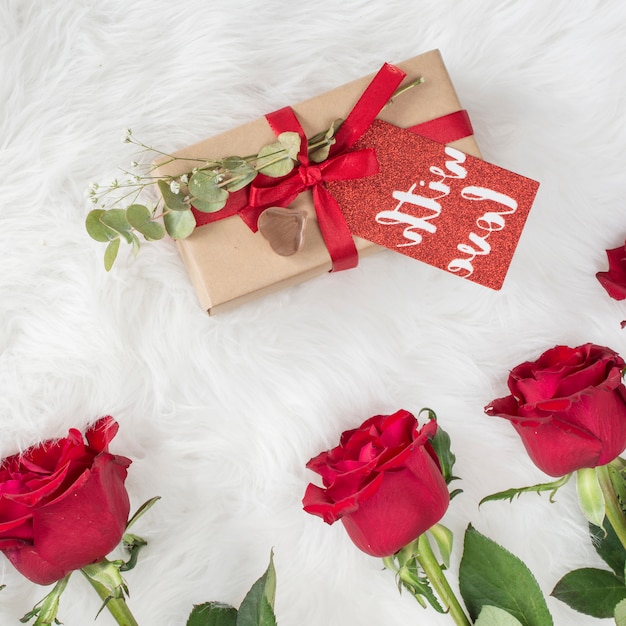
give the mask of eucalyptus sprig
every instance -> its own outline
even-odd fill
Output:
[[[281,133],[275,142],[264,147],[256,154],[243,157],[233,156],[222,159],[189,159],[167,154],[143,143],[128,129],[123,140],[139,147],[142,152],[160,155],[165,159],[149,165],[147,174],[138,173],[139,163],[133,160],[130,170],[122,170],[126,180],[115,179],[109,186],[102,187],[95,183],[90,186],[89,194],[92,204],[97,205],[87,215],[86,228],[89,235],[97,241],[107,244],[104,257],[105,269],[110,270],[117,257],[122,239],[131,245],[136,256],[141,246],[140,236],[146,241],[160,240],[167,234],[174,239],[184,239],[192,233],[196,225],[191,206],[202,212],[211,213],[221,210],[226,204],[230,193],[237,191],[250,184],[259,173],[272,177],[280,177],[289,173],[296,165],[301,141],[296,132]],[[334,123],[330,129],[310,140],[309,147],[313,158],[334,144]],[[153,176],[154,170],[167,163],[184,160],[190,162],[190,170],[179,176]],[[156,204],[141,201],[144,192],[155,185],[158,189]]]
[[[180,157],[164,152],[142,142],[128,128],[121,141],[137,146],[141,157],[131,162],[128,169],[120,168],[121,176],[104,186],[92,182],[87,193],[93,206],[86,218],[86,230],[94,240],[107,244],[104,256],[105,269],[109,271],[115,262],[122,241],[129,243],[136,257],[142,241],[154,241],[162,239],[166,233],[173,239],[185,239],[195,230],[196,222],[191,207],[201,212],[214,213],[224,208],[231,193],[247,187],[260,173],[270,177],[281,177],[291,172],[297,164],[302,141],[297,132],[285,132],[278,135],[277,141],[262,147],[258,153],[246,156],[231,156],[221,159]],[[327,159],[337,131],[343,120],[337,119],[331,126],[307,140],[309,158],[317,164]],[[174,176],[154,174],[157,169],[175,161],[188,162],[189,168],[184,174]],[[406,84],[394,92],[386,107],[396,98],[424,80],[420,78]],[[157,188],[160,193],[153,193],[155,202],[144,199],[144,192]]]

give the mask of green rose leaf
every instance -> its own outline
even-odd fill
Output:
[[[474,626],[522,626],[520,621],[509,613],[497,607],[485,605],[482,609],[477,619],[474,624]]]
[[[582,568],[568,573],[558,582],[551,594],[575,610],[588,615],[599,618],[609,618],[614,616],[614,612],[616,605],[626,599],[626,587],[622,581],[609,571],[592,568]]]
[[[136,230],[143,235],[145,239],[149,241],[162,239],[165,234],[165,228],[159,223],[151,220],[151,214],[149,210],[146,206],[138,204],[133,204],[126,208],[126,217],[130,225]]]
[[[182,193],[173,193],[168,182],[160,178],[157,183],[166,207],[173,211],[184,211],[189,209],[189,202]]]
[[[218,602],[208,602],[200,605],[195,605],[187,621],[186,626],[236,626],[237,618],[237,610],[232,606]]]
[[[626,599],[617,604],[614,610],[614,615],[615,621],[617,626],[626,626]]]
[[[99,242],[108,242],[118,237],[117,232],[105,225],[100,219],[105,212],[103,209],[95,209],[90,211],[86,218],[85,225],[87,231],[91,238]]]
[[[276,575],[273,562],[273,556],[271,553],[269,566],[266,571],[254,584],[242,602],[237,617],[236,626],[276,626],[276,619],[273,608],[274,604],[276,588]]]
[[[120,245],[120,241],[119,237],[110,241],[105,250],[104,259],[104,264],[106,271],[110,271],[117,257]]]
[[[132,244],[131,227],[126,218],[126,211],[123,209],[109,209],[100,216],[100,221],[106,226],[123,236],[127,243]]]
[[[221,209],[225,205],[228,198],[228,191],[218,186],[219,182],[218,174],[213,171],[198,170],[194,173],[189,182],[189,190],[192,197],[191,201],[194,207],[200,211],[207,212],[214,212]]]
[[[465,533],[464,550],[460,566],[459,577],[460,591],[471,618],[475,621],[484,606],[493,606],[502,609],[513,616],[524,626],[554,626],[544,597],[535,578],[525,564],[518,558],[493,541],[482,535],[470,525]]]
[[[171,211],[164,213],[163,218],[166,231],[173,239],[183,239],[189,236],[194,231],[196,224],[192,211],[189,209],[186,211]]]
[[[257,155],[256,166],[259,172],[271,177],[280,177],[285,175],[292,171],[295,165],[295,160],[291,158],[284,147],[280,142],[277,142],[263,147]]]
[[[590,536],[594,547],[599,555],[615,573],[620,580],[624,582],[624,571],[626,567],[626,553],[609,520],[605,518],[603,523],[604,529],[589,523],[589,528]]]

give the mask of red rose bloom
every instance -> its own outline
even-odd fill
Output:
[[[325,489],[309,483],[303,500],[304,510],[322,518],[330,525],[340,518],[354,544],[368,554],[379,557],[390,556],[412,541],[441,519],[449,505],[449,493],[436,455],[429,441],[436,434],[437,424],[432,420],[420,430],[414,416],[403,409],[388,416],[377,415],[367,420],[358,428],[343,433],[338,446],[317,456],[309,461],[308,468],[321,475]]]
[[[118,424],[108,416],[97,421],[86,433],[87,444],[78,430],[71,429],[67,437],[59,440],[45,442],[29,449],[22,454],[5,458],[0,465],[0,548],[20,573],[35,583],[46,585],[61,579],[70,572],[101,560],[119,544],[125,529],[130,507],[129,499],[124,484],[130,459],[108,453],[108,445],[118,431]]]
[[[626,242],[623,246],[606,251],[609,263],[609,270],[605,272],[599,272],[595,275],[612,299],[619,300],[626,299]]]
[[[487,414],[503,417],[511,421],[533,462],[544,472],[555,477],[562,476],[582,468],[591,468],[609,463],[626,449],[626,389],[622,381],[622,371],[626,365],[620,356],[608,348],[586,343],[574,349],[564,346],[558,346],[547,351],[536,361],[523,363],[511,371],[508,382],[511,395],[493,401],[485,410]]]

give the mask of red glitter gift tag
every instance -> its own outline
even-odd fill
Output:
[[[352,233],[370,241],[494,289],[500,289],[539,185],[537,182],[377,119],[371,127],[354,146],[354,150],[374,147],[381,171],[373,176],[354,180],[328,182],[328,188],[340,205]]]

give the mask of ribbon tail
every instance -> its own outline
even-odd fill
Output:
[[[344,216],[336,200],[321,183],[312,188],[314,201],[316,206],[324,206],[323,210],[317,211],[318,223],[321,233],[333,263],[331,271],[335,272],[355,268],[358,264],[358,252]]]

